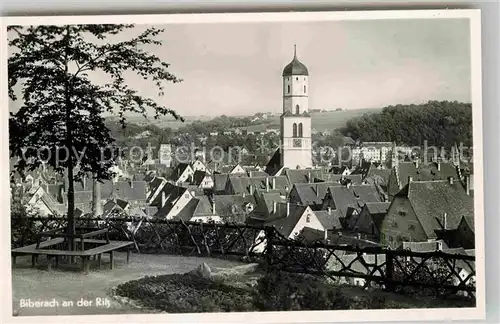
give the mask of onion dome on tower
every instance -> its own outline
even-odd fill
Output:
[[[298,60],[296,52],[296,45],[294,45],[294,56],[292,61],[284,68],[283,72],[283,76],[299,75],[308,76],[308,70],[306,66]]]

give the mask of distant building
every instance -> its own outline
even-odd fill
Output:
[[[163,164],[169,167],[171,166],[172,158],[172,149],[171,144],[162,144],[160,145],[159,156],[159,160],[160,164]]]

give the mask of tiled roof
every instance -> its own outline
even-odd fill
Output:
[[[278,171],[282,169],[281,160],[281,152],[279,148],[278,148],[271,157],[268,162],[264,171],[270,175],[275,175]]]
[[[213,212],[211,203],[208,197],[206,196],[201,196],[196,198],[197,204],[195,209],[193,213],[193,216],[198,217],[202,216],[213,215]]]
[[[303,169],[286,169],[284,172],[290,183],[290,184],[314,182],[315,177],[316,178],[320,178],[320,170],[314,169],[307,170]]]
[[[217,192],[224,191],[226,187],[226,185],[229,179],[229,174],[215,174],[213,175],[214,179],[214,191]]]
[[[212,198],[212,202],[215,206],[215,214],[219,215],[223,220],[227,220],[239,222],[244,223],[249,214],[248,210],[246,208],[248,203],[252,204],[254,209],[256,204],[255,199],[252,195],[245,195],[245,198],[241,195],[214,195]]]
[[[268,226],[274,226],[277,231],[286,237],[290,235],[297,224],[301,217],[308,208],[308,206],[303,206],[295,204],[289,204],[289,214],[287,217],[287,203],[283,204],[278,204],[277,206],[278,212],[276,216],[275,215],[276,219],[266,224]]]
[[[340,211],[341,217],[345,217],[348,215],[348,211],[349,207],[359,210],[363,207],[366,202],[382,202],[380,195],[374,185],[351,185],[350,187],[344,186],[330,186],[328,189],[331,194],[336,209]]]
[[[464,214],[463,219],[469,226],[472,231],[475,232],[475,220],[474,216],[469,215],[465,215]]]
[[[248,174],[249,177],[267,177],[270,175],[263,171],[249,171]]]
[[[407,197],[421,224],[428,238],[436,238],[435,230],[440,230],[444,224],[444,216],[446,213],[446,229],[456,229],[460,222],[463,216],[468,217],[474,217],[474,206],[472,197],[467,196],[460,183],[456,182],[450,185],[449,181],[443,181],[413,181],[400,191],[397,196]]]
[[[235,194],[251,194],[251,185],[254,190],[279,190],[283,195],[287,195],[287,187],[289,190],[289,184],[286,177],[282,176],[272,177],[241,177],[230,175],[229,178],[229,184]],[[274,182],[275,186],[273,189],[273,183]]]
[[[376,247],[381,246],[374,242],[369,241],[346,235],[340,235],[335,232],[327,231],[327,237],[326,237],[328,245],[337,245],[357,247],[363,248],[366,247]],[[302,236],[306,239],[307,242],[324,241],[325,239],[325,232],[315,229],[305,227],[301,232]]]
[[[324,182],[335,183],[340,184],[346,181],[350,181],[352,185],[358,185],[362,184],[362,175],[358,174],[353,174],[345,176],[343,176],[339,174],[323,173],[324,174],[319,174],[315,179],[315,180]]]
[[[390,205],[390,202],[367,202],[366,205],[366,207],[369,212],[372,216],[375,215],[383,215],[387,214],[388,209]]]
[[[389,181],[389,178],[391,174],[391,169],[380,169],[376,167],[373,165],[371,165],[366,175],[366,178],[371,180],[373,181],[376,179],[380,179],[381,181],[379,184],[386,187]]]
[[[331,210],[329,211],[323,210],[319,211],[314,211],[315,214],[325,229],[330,230],[335,229],[339,230],[343,227],[342,226],[340,222],[340,214],[338,210]]]
[[[169,180],[177,181],[177,180],[181,174],[182,175],[184,172],[189,166],[190,169],[190,165],[187,163],[179,163],[176,167],[171,173],[169,177]]]
[[[116,196],[126,201],[141,200],[146,200],[146,181],[119,181],[115,183],[113,183]]]
[[[173,189],[168,191],[165,190],[168,184],[164,187],[166,198],[165,205],[161,206],[162,195],[161,192],[158,196],[159,200],[159,204],[157,206],[160,208],[155,216],[160,217],[166,217],[171,210],[175,205],[179,197],[181,197],[187,190],[186,188],[174,186],[174,188],[170,188],[168,189]]]
[[[298,183],[294,185],[296,193],[299,197],[299,203],[306,205],[321,205],[329,187],[332,186],[341,185],[336,183],[326,182],[318,182],[316,183]]]
[[[61,184],[50,184],[48,185],[47,186],[47,193],[56,201],[60,203],[64,202],[63,201],[63,199],[61,196],[61,189],[63,189],[63,185]]]
[[[93,198],[93,192],[91,191],[75,191],[74,194],[74,200],[75,204],[92,202]]]
[[[210,176],[206,171],[205,171],[198,170],[194,172],[193,179],[193,184],[198,185],[200,185],[201,184],[203,180],[207,175]]]
[[[422,181],[447,180],[450,176],[458,180],[458,173],[456,168],[453,163],[440,163],[438,171],[438,163],[433,162],[428,164],[418,163],[418,168],[414,162],[399,162],[396,167],[397,177],[399,181],[400,187],[389,188],[389,194],[394,195],[403,187],[408,184],[409,177],[411,177],[413,181]]]
[[[148,197],[147,198],[148,201],[152,199],[157,190],[166,183],[166,179],[161,177],[155,177],[150,183],[149,187],[150,193]]]

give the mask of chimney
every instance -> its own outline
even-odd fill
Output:
[[[132,180],[128,183],[130,183],[130,188],[133,188],[134,184],[134,181]]]
[[[247,197],[246,196],[246,192],[243,192],[242,195],[243,198]]]
[[[357,239],[360,240],[361,238],[361,233],[357,233]]]
[[[443,225],[445,232],[447,229],[447,213],[445,212],[443,216],[444,220],[443,221],[444,224]]]
[[[86,185],[86,179],[87,181],[85,173],[82,177],[82,183],[83,191],[86,191],[87,190]]]
[[[415,166],[418,170],[419,166],[419,159],[416,159],[415,162]]]
[[[349,180],[346,184],[346,187],[349,189],[351,187],[351,183]]]
[[[324,229],[324,240],[327,241],[328,237],[328,230],[326,229]]]
[[[249,177],[252,178],[253,176],[253,172],[251,171],[249,171]]]
[[[311,177],[311,171],[308,171],[308,182],[311,183],[313,182],[310,180],[312,180]]]
[[[467,175],[466,178],[466,194],[469,195],[470,195],[470,175]]]
[[[194,182],[194,174],[190,174],[190,183],[193,184]]]
[[[254,189],[253,185],[250,185],[249,187],[250,191],[249,189],[250,193],[250,195],[253,195],[254,191]]]
[[[291,203],[287,202],[287,207],[286,216],[288,217],[290,213],[290,204]]]
[[[161,207],[165,206],[166,202],[166,195],[164,191],[162,191],[161,196]]]
[[[441,171],[441,163],[439,160],[437,163],[437,170],[440,171]]]
[[[414,180],[413,179],[410,175],[408,178],[408,183],[410,183]]]
[[[95,179],[93,179],[93,213],[94,217],[98,217],[102,215],[103,210],[102,212],[101,193],[101,189],[100,182]]]
[[[276,213],[277,211],[277,202],[275,201],[273,201],[273,213]]]
[[[450,185],[453,185],[454,181],[454,178],[453,177],[449,177],[449,181]]]
[[[276,188],[276,180],[274,176],[272,179],[272,189],[275,190]]]
[[[214,199],[213,197],[212,202],[212,214],[215,215],[216,213],[216,212],[215,197]]]
[[[266,177],[266,192],[269,192],[269,179],[270,178]]]
[[[329,215],[331,215],[331,210],[332,212],[331,206],[328,206],[327,209]]]
[[[338,233],[338,236],[342,236],[342,232],[340,230]]]

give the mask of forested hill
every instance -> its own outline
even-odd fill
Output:
[[[395,141],[399,143],[410,145],[422,145],[426,139],[429,145],[449,147],[455,144],[462,143],[466,146],[472,146],[472,107],[470,103],[462,103],[455,101],[431,101],[420,105],[398,105],[385,107],[382,112],[363,116],[350,119],[341,131],[345,136],[349,136],[356,140],[365,141]]]

